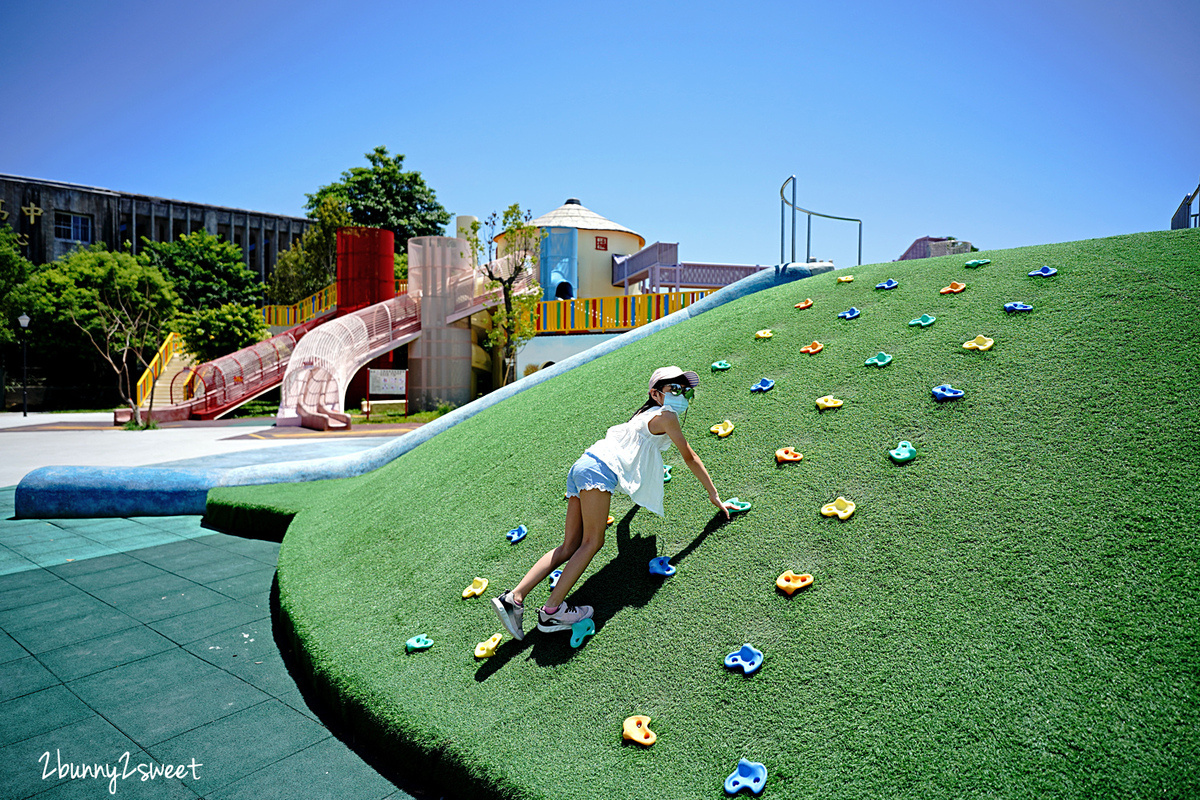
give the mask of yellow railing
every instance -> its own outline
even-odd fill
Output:
[[[550,301],[540,302],[535,313],[535,328],[537,333],[572,333],[626,330],[643,325],[666,316],[688,306],[709,294],[712,290],[692,291]]]
[[[148,367],[138,381],[137,386],[137,405],[141,406],[149,395],[155,381],[167,364],[176,353],[182,351],[183,342],[179,334],[172,332],[166,338]]]
[[[262,308],[262,314],[267,325],[273,327],[289,327],[301,324],[334,309],[337,304],[337,290],[335,282],[316,293],[292,305],[267,305]],[[407,294],[408,284],[407,280],[396,279],[395,290],[397,295]]]

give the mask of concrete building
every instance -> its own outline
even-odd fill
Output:
[[[201,229],[241,247],[248,266],[263,282],[273,269],[278,253],[291,247],[313,223],[307,219],[114,191],[103,188],[0,174],[0,224],[7,224],[17,232],[24,256],[36,265],[50,262],[80,245],[102,242],[111,250],[121,249],[128,241],[136,254],[143,237],[156,242],[166,242]]]
[[[914,241],[905,252],[896,260],[905,260],[927,258],[949,255],[955,255],[972,252],[972,244],[968,241],[957,240],[949,237],[936,237],[924,236]]]

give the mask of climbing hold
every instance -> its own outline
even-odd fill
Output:
[[[1019,302],[1011,302],[1004,305],[1004,310],[1009,313],[1020,312],[1027,312],[1032,311],[1033,307],[1027,304]]]
[[[550,581],[550,588],[553,589],[556,587],[558,582],[561,577],[562,573],[562,569],[556,569],[549,575]]]
[[[752,674],[762,665],[763,653],[747,643],[738,650],[726,656],[724,660],[725,666],[731,669],[741,669],[746,676]]]
[[[774,335],[770,329],[764,329],[756,332],[755,339],[769,339]]]
[[[767,770],[763,764],[756,762],[751,762],[743,758],[739,762],[737,768],[724,782],[724,788],[727,794],[734,795],[745,787],[755,794],[761,794],[767,778]]]
[[[853,282],[854,278],[853,275],[847,275],[845,276],[840,276],[837,278],[837,282],[842,283],[846,283]]]
[[[516,543],[525,537],[528,532],[527,528],[523,523],[516,528],[510,530],[506,535],[510,543]]]
[[[887,366],[893,360],[892,356],[884,352],[880,352],[875,356],[871,357],[864,362],[864,366],[876,366],[881,368]]]
[[[945,287],[940,290],[940,294],[961,293],[966,287],[966,283],[952,282],[949,286]]]
[[[612,515],[608,515],[606,523],[606,526],[610,526],[614,523],[615,519]]]
[[[406,651],[410,653],[416,651],[422,651],[431,647],[435,643],[427,636],[422,634],[412,637],[406,641]]]
[[[797,462],[803,459],[803,455],[795,451],[794,447],[788,446],[778,449],[775,453],[777,463],[790,462]]]
[[[826,396],[819,398],[815,401],[818,409],[823,410],[840,407],[843,405],[843,401],[833,397],[832,395],[826,395]]]
[[[1048,265],[1044,265],[1036,270],[1027,273],[1029,277],[1049,277],[1054,275],[1057,273],[1057,269],[1048,266]]]
[[[573,648],[579,648],[583,643],[585,638],[591,636],[596,632],[595,625],[592,619],[588,618],[575,623],[571,626],[572,634],[570,643]]]
[[[770,390],[775,384],[774,380],[763,377],[758,383],[751,387],[751,392],[765,392]]]
[[[714,425],[710,428],[710,432],[715,433],[719,438],[724,438],[730,435],[734,429],[733,422],[726,420],[721,423]],[[668,473],[665,479],[669,479],[669,473]]]
[[[944,384],[932,388],[932,395],[935,400],[940,402],[957,399],[963,397],[965,393],[964,390],[954,389],[950,384]]]
[[[982,335],[978,335],[977,337],[963,344],[963,348],[981,351],[988,351],[993,345],[995,341]]]
[[[843,520],[848,519],[854,512],[857,506],[851,501],[849,501],[840,495],[836,500],[831,503],[824,505],[821,509],[821,514],[825,516],[837,516]]]
[[[990,259],[977,259],[966,262],[964,266],[968,268],[974,268],[982,266],[991,263]]]
[[[623,724],[623,738],[645,746],[651,746],[656,740],[656,736],[648,727],[651,721],[650,716],[640,715],[635,715],[627,718]]]
[[[922,316],[909,322],[909,326],[914,326],[919,325],[922,327],[927,327],[936,321],[936,317],[924,313]]]
[[[672,478],[671,469],[673,468],[669,465],[664,465],[663,482],[665,483],[669,482]]]
[[[896,288],[898,286],[898,282],[890,278],[885,281],[877,284],[875,288],[878,289],[888,290]]]
[[[909,441],[900,441],[898,447],[888,451],[891,458],[897,463],[903,463],[912,460],[916,455],[916,449]]]
[[[796,574],[792,570],[788,570],[780,575],[775,583],[776,587],[790,595],[796,591],[807,587],[812,583],[813,579],[812,574]]]
[[[722,360],[715,362],[711,365],[711,370],[714,372],[718,371],[722,371],[730,369],[731,365],[729,362]]]
[[[487,587],[489,582],[488,579],[476,577],[469,586],[462,591],[462,597],[465,599],[480,596]]]
[[[852,307],[846,311],[842,312],[837,315],[839,318],[848,319],[846,320],[854,319],[858,317],[860,313],[856,307]]]
[[[736,497],[726,499],[723,504],[725,508],[734,513],[739,513],[747,511],[752,507],[750,502],[745,501],[741,501]]]
[[[654,574],[661,575],[669,577],[675,574],[676,568],[669,563],[669,557],[663,556],[649,560],[649,573]]]
[[[502,639],[502,633],[497,633],[487,640],[478,644],[473,651],[476,658],[486,658],[494,655],[497,647]]]
[[[811,344],[800,348],[800,352],[808,354],[815,354],[820,352],[823,348],[823,344],[817,341],[813,341]]]
[[[808,308],[812,306],[813,302],[811,298],[808,298],[803,301],[794,305],[795,308],[803,310]]]

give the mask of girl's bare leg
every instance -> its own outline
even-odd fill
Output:
[[[582,490],[579,496],[582,525],[582,538],[570,554],[555,588],[546,603],[548,607],[554,608],[560,605],[589,564],[591,560],[603,545],[612,494],[599,489]]]
[[[519,603],[523,603],[525,596],[538,584],[547,578],[554,569],[568,560],[575,551],[579,548],[583,533],[583,524],[580,497],[572,497],[568,501],[563,545],[545,553],[530,569],[522,580],[512,591],[514,599]]]

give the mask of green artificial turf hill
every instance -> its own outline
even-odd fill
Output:
[[[1200,280],[1200,229],[971,254],[992,263],[970,270],[961,256],[871,265],[807,279],[732,302],[531,389],[458,425],[378,472],[345,481],[213,491],[209,515],[218,525],[253,528],[290,522],[277,566],[282,611],[321,688],[360,735],[467,795],[524,798],[716,798],[741,757],[767,765],[765,798],[1186,797],[1200,794],[1200,456]],[[491,659],[475,660],[474,646],[502,630],[487,602],[562,538],[565,471],[582,451],[641,404],[649,372],[667,363],[698,371],[702,381],[683,428],[722,492],[754,503],[751,511],[723,524],[672,447],[665,521],[617,496],[607,540],[571,600],[595,605],[598,633],[575,651],[564,634],[508,636]],[[765,652],[763,667],[749,678],[724,668],[723,658],[745,642]],[[622,721],[633,714],[648,714],[659,741],[647,749],[621,740]],[[788,597],[773,584],[788,569],[814,575],[813,586]],[[850,519],[825,518],[818,509],[840,495],[858,504]],[[897,466],[887,455],[903,439],[917,446],[916,460]],[[966,392],[961,400],[936,404],[930,388],[946,382]],[[476,575],[492,581],[484,597],[464,600],[460,594]],[[674,578],[649,575],[649,560],[672,556]],[[805,456],[801,462],[777,466],[773,452],[790,444]],[[420,633],[435,640],[426,652],[406,654],[404,641]],[[987,353],[961,347],[978,334],[995,339]],[[831,393],[845,404],[820,413],[813,401]],[[515,546],[503,534],[521,522],[531,533]],[[707,430],[727,418],[737,427],[722,440]],[[863,365],[880,350],[895,357],[884,369]],[[1043,263],[1059,269],[1051,279],[1026,277]],[[763,376],[777,382],[767,394],[748,391]],[[1030,314],[1005,314],[1009,301],[1030,303]],[[953,279],[968,284],[961,294],[939,294]],[[545,584],[526,600],[531,610],[545,601]],[[937,319],[929,328],[907,324],[926,312]],[[798,351],[815,339],[825,345],[817,356]],[[732,369],[711,374],[708,365],[723,358]],[[860,318],[837,318],[853,305]]]

